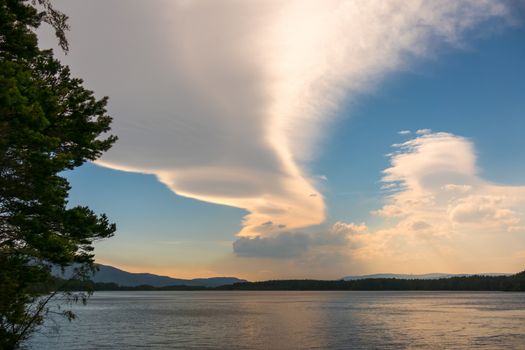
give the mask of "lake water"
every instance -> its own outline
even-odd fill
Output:
[[[86,306],[75,306],[78,319],[70,323],[58,321],[60,330],[57,334],[51,322],[29,342],[30,349],[133,349],[137,348],[166,349],[525,349],[525,293],[440,292],[242,292],[96,292]]]

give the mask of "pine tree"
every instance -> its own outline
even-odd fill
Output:
[[[62,49],[68,49],[65,33],[68,29],[66,16],[53,8],[49,0],[0,0],[0,349],[17,348],[43,321],[49,311],[48,302],[57,291],[42,297],[36,291],[50,288],[52,284],[51,267],[76,266],[77,278],[85,278],[93,268],[94,259],[93,242],[113,235],[116,228],[105,215],[97,215],[87,207],[68,207],[67,197],[70,187],[62,172],[75,168],[90,160],[95,160],[116,141],[116,137],[109,134],[111,119],[106,113],[107,98],[97,100],[91,91],[84,89],[82,80],[72,77],[69,69],[54,58],[52,50],[40,50],[35,30],[44,22],[53,26]],[[65,310],[64,315],[69,318],[75,317],[71,312]]]

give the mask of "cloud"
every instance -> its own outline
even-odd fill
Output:
[[[425,134],[397,146],[398,151],[392,154],[390,160],[391,166],[384,170],[383,182],[387,185],[395,185],[396,190],[385,198],[386,204],[371,213],[387,219],[379,228],[351,236],[360,242],[360,246],[351,253],[354,263],[394,268],[398,266],[413,266],[414,271],[445,270],[460,269],[474,271],[501,269],[511,271],[520,269],[523,261],[515,258],[514,252],[525,249],[525,186],[510,186],[495,184],[482,178],[478,171],[474,146],[469,139],[448,133],[438,132]]]
[[[255,237],[239,237],[233,244],[233,250],[236,255],[241,257],[274,258],[293,258],[315,256],[328,250],[332,255],[336,251],[342,252],[347,248],[351,248],[355,247],[357,242],[352,240],[353,235],[361,234],[367,231],[366,225],[362,224],[358,225],[351,223],[336,222],[332,227],[327,230],[314,233],[290,232],[282,232],[263,237],[259,236]]]
[[[350,100],[371,89],[388,73],[407,67],[412,60],[433,55],[438,43],[460,44],[463,33],[492,18],[508,18],[510,12],[504,1],[479,0],[347,1],[184,1],[158,0],[153,7],[147,1],[73,1],[58,1],[57,6],[70,15],[73,29],[71,34],[72,50],[68,58],[76,72],[89,78],[90,85],[98,92],[112,96],[110,111],[114,118],[113,130],[120,140],[97,164],[115,169],[152,174],[177,194],[209,202],[247,209],[240,236],[273,235],[283,227],[293,230],[323,222],[325,218],[324,198],[315,186],[315,178],[308,173],[306,163],[316,155],[316,150],[342,99]],[[274,224],[262,230],[261,225],[270,221]],[[89,43],[84,48],[74,43]]]
[[[391,166],[384,171],[383,182],[387,185],[395,185],[399,190],[388,198],[388,204],[374,213],[382,216],[430,222],[435,222],[441,226],[448,224],[450,232],[461,224],[474,225],[478,231],[496,227],[502,228],[506,231],[512,230],[521,224],[521,218],[516,211],[516,207],[521,208],[525,203],[525,186],[506,186],[494,184],[481,178],[478,174],[473,143],[465,138],[448,133],[425,133],[424,135],[399,145],[399,152],[391,156]]]
[[[424,135],[429,134],[433,131],[430,129],[420,129],[416,131],[416,134],[419,135]]]
[[[399,133],[397,134],[402,135],[410,135],[411,133],[411,131],[409,130],[402,130],[397,132]]]
[[[257,257],[280,258],[291,258],[296,257],[306,252],[310,246],[310,240],[308,235],[300,233],[294,233],[284,232],[274,236],[264,237],[239,237],[233,244],[233,248],[235,255],[243,257]]]

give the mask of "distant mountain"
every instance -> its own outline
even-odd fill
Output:
[[[216,277],[208,278],[186,279],[179,279],[166,276],[162,276],[148,273],[132,273],[107,265],[97,264],[99,271],[90,279],[94,282],[111,283],[115,283],[122,286],[128,286],[133,287],[141,285],[149,285],[154,287],[175,286],[191,286],[216,287],[241,282],[246,282],[246,280],[240,279],[233,277]],[[59,277],[68,278],[72,275],[72,269],[67,269],[63,275],[58,270],[53,273]]]
[[[416,274],[397,274],[385,273],[383,274],[373,274],[367,275],[349,276],[343,277],[343,280],[350,281],[350,280],[373,279],[380,279],[391,278],[413,280],[430,280],[443,278],[458,277],[467,277],[476,275],[481,276],[507,276],[511,274],[505,273],[490,273],[468,274],[448,274],[442,273]]]

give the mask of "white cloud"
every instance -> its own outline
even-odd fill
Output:
[[[353,259],[365,264],[395,268],[403,266],[404,272],[412,263],[414,271],[459,271],[478,271],[500,269],[511,272],[522,268],[523,261],[516,258],[512,253],[525,249],[525,186],[508,186],[495,184],[480,177],[477,170],[474,146],[470,140],[448,133],[429,133],[411,140],[399,146],[401,150],[390,157],[391,166],[384,171],[383,181],[387,184],[395,184],[400,190],[389,195],[384,206],[372,213],[387,219],[381,227],[365,234],[361,233],[355,236],[362,244],[352,254]]]
[[[394,190],[398,188],[398,185],[395,183],[389,183],[381,185],[381,189],[384,190]]]
[[[409,130],[402,130],[397,133],[400,135],[410,135],[411,133],[411,131]]]
[[[416,131],[417,136],[418,135],[422,135],[429,134],[433,131],[430,129],[420,129]]]
[[[494,227],[504,227],[508,232],[522,221],[515,209],[525,204],[525,187],[517,186],[505,186],[493,184],[479,177],[476,166],[476,158],[473,145],[468,139],[448,133],[433,133],[421,136],[400,145],[400,152],[391,156],[391,167],[385,170],[383,180],[387,184],[396,184],[401,190],[389,197],[388,204],[376,212],[383,216],[438,223],[442,227],[446,222],[452,231],[456,224],[474,224],[478,230]]]
[[[57,6],[70,15],[73,29],[71,34],[72,52],[67,58],[80,76],[88,77],[88,83],[98,92],[111,96],[110,112],[114,117],[113,129],[120,139],[98,164],[116,169],[154,174],[175,193],[192,198],[246,209],[250,213],[244,218],[241,236],[270,235],[280,228],[294,229],[320,223],[325,219],[325,200],[316,188],[314,179],[305,169],[305,162],[315,156],[314,151],[339,103],[371,89],[385,74],[406,67],[413,59],[432,55],[437,43],[459,43],[464,32],[491,18],[509,17],[509,11],[504,1],[478,0],[457,1],[453,0],[333,1],[178,1],[159,0],[154,3],[137,1],[69,1],[57,1]],[[421,171],[421,164],[406,164],[393,168],[388,177],[402,179],[404,175],[395,171]],[[273,222],[263,231],[260,226],[269,221]],[[420,197],[411,200],[432,200]]]

